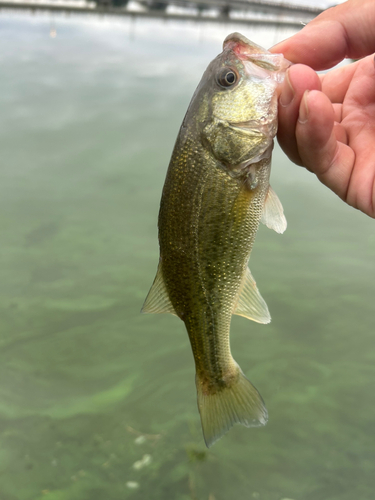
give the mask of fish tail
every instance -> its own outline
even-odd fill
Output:
[[[261,426],[266,424],[268,419],[268,413],[263,400],[261,396],[257,390],[245,376],[239,367],[239,371],[237,379],[229,385],[214,391],[210,391],[204,390],[204,386],[198,376],[196,380],[198,399],[198,404],[201,420],[203,433],[206,445],[209,448],[229,430],[236,423],[249,427]]]

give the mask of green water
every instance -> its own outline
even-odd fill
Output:
[[[0,500],[121,500],[125,499],[266,500],[373,500],[375,485],[375,340],[374,336],[375,248],[374,221],[342,203],[310,174],[290,164],[279,149],[275,150],[272,183],[285,208],[289,228],[283,236],[261,227],[250,264],[274,321],[266,327],[235,316],[232,328],[232,354],[265,398],[271,419],[265,428],[248,429],[236,426],[208,452],[204,446],[196,403],[193,359],[182,321],[167,315],[143,315],[138,314],[154,276],[158,259],[156,221],[161,190],[171,150],[189,100],[207,63],[220,51],[220,41],[232,28],[223,26],[214,29],[174,23],[113,21],[93,19],[1,14],[0,166]],[[270,32],[268,43],[243,28],[244,33],[258,43],[273,44],[275,35]],[[50,26],[57,28],[57,38],[49,38]]]

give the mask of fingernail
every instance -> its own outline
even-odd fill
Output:
[[[299,110],[299,116],[298,121],[302,124],[306,123],[308,120],[308,116],[309,112],[308,105],[307,101],[309,93],[309,89],[304,92],[303,98],[302,98]]]
[[[295,92],[290,82],[289,75],[289,69],[288,69],[285,76],[285,82],[283,86],[282,92],[281,92],[279,101],[280,101],[281,106],[285,107],[289,105],[292,101],[294,97],[295,93]]]

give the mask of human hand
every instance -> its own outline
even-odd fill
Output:
[[[301,62],[310,66],[297,64],[288,70],[279,101],[279,126],[278,139],[281,146],[292,161],[315,173],[320,180],[350,205],[375,218],[375,73],[374,56],[363,57],[375,51],[375,35],[372,30],[375,23],[375,2],[371,0],[350,0],[350,1],[325,11],[296,35],[272,48],[272,52],[281,52],[292,62]],[[356,62],[318,76],[314,70],[326,69],[335,65],[345,57],[363,58]]]

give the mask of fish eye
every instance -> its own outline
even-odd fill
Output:
[[[238,78],[237,74],[233,69],[227,68],[223,68],[219,74],[218,75],[217,82],[218,80],[219,85],[226,88],[232,86],[236,83]]]

